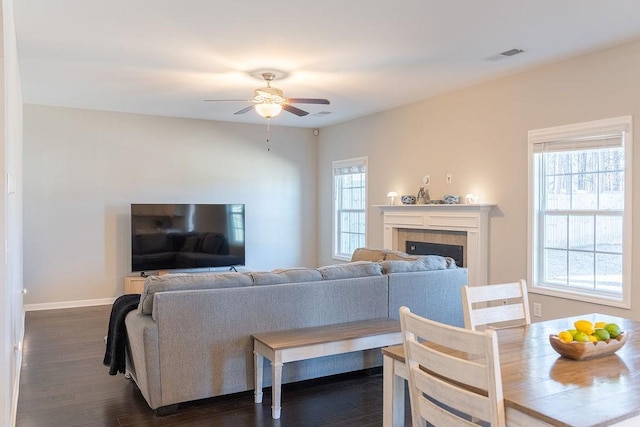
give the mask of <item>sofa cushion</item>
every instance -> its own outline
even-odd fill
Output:
[[[322,276],[320,272],[316,269],[305,268],[301,267],[302,268],[286,268],[273,270],[273,273],[281,274],[289,279],[289,283],[302,282],[318,281],[322,280]]]
[[[324,280],[341,279],[345,279],[372,276],[379,276],[383,274],[379,263],[364,261],[355,262],[325,266],[318,268],[318,271],[321,273]]]
[[[206,253],[213,254],[217,254],[221,253],[221,249],[224,243],[225,238],[223,234],[217,233],[208,233],[202,241],[201,247],[201,251]]]
[[[284,275],[272,272],[252,272],[248,274],[251,276],[254,286],[273,285],[278,284],[289,283],[288,278]]]
[[[385,260],[385,254],[384,250],[380,249],[362,248],[357,248],[352,255],[351,262],[361,261],[365,261],[378,262]]]
[[[192,236],[189,236],[184,239],[184,243],[180,250],[180,251],[185,252],[196,252],[200,242],[200,237],[196,235]]]
[[[153,306],[153,295],[158,292],[170,291],[193,290],[227,288],[233,287],[252,286],[252,280],[250,276],[243,273],[231,272],[229,273],[213,273],[191,274],[184,274],[180,273],[157,276],[150,276],[145,280],[144,289],[141,295],[139,307],[139,311],[144,314],[152,314]]]
[[[382,271],[386,274],[407,272],[438,270],[445,270],[449,268],[447,260],[445,257],[434,255],[420,256],[417,260],[386,260],[381,262]]]
[[[299,268],[290,268],[288,269],[277,269],[270,272],[253,272],[248,274],[252,277],[254,286],[269,285],[288,283],[293,283],[317,281],[322,281],[322,274],[317,269]]]

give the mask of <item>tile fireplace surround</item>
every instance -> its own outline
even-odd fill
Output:
[[[384,231],[383,242],[384,248],[405,251],[402,241],[407,240],[405,236],[410,235],[412,240],[419,240],[422,235],[422,240],[434,243],[440,243],[429,236],[437,233],[452,235],[454,239],[463,239],[459,244],[464,246],[466,265],[469,271],[469,286],[488,284],[489,223],[489,212],[496,204],[437,204],[419,205],[378,205],[374,206],[382,211],[384,218]],[[422,233],[426,229],[430,233]]]

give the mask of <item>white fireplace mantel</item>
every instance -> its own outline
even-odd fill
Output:
[[[415,229],[465,232],[467,237],[467,267],[469,271],[469,286],[488,284],[489,223],[489,212],[496,204],[416,204],[414,205],[374,205],[384,214],[384,229],[383,244],[385,248],[395,250],[402,249],[397,247],[397,234],[399,229]]]

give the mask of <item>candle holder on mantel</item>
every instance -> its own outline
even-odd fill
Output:
[[[392,191],[388,193],[387,196],[389,199],[389,205],[394,205],[395,203],[395,199],[398,195],[397,192],[393,191]]]
[[[475,204],[479,203],[479,197],[471,193],[470,193],[465,196],[465,197],[467,204]]]

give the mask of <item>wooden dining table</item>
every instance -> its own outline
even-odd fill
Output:
[[[640,426],[640,322],[614,316],[596,313],[539,322],[528,325],[497,330],[506,420],[508,426],[577,426],[581,427]],[[573,323],[580,319],[616,323],[629,334],[626,344],[614,354],[586,360],[573,360],[562,357],[549,344],[549,335],[573,328]],[[404,426],[404,403],[406,370],[402,345],[383,349],[384,361],[383,383],[384,393],[383,409],[385,426]]]

